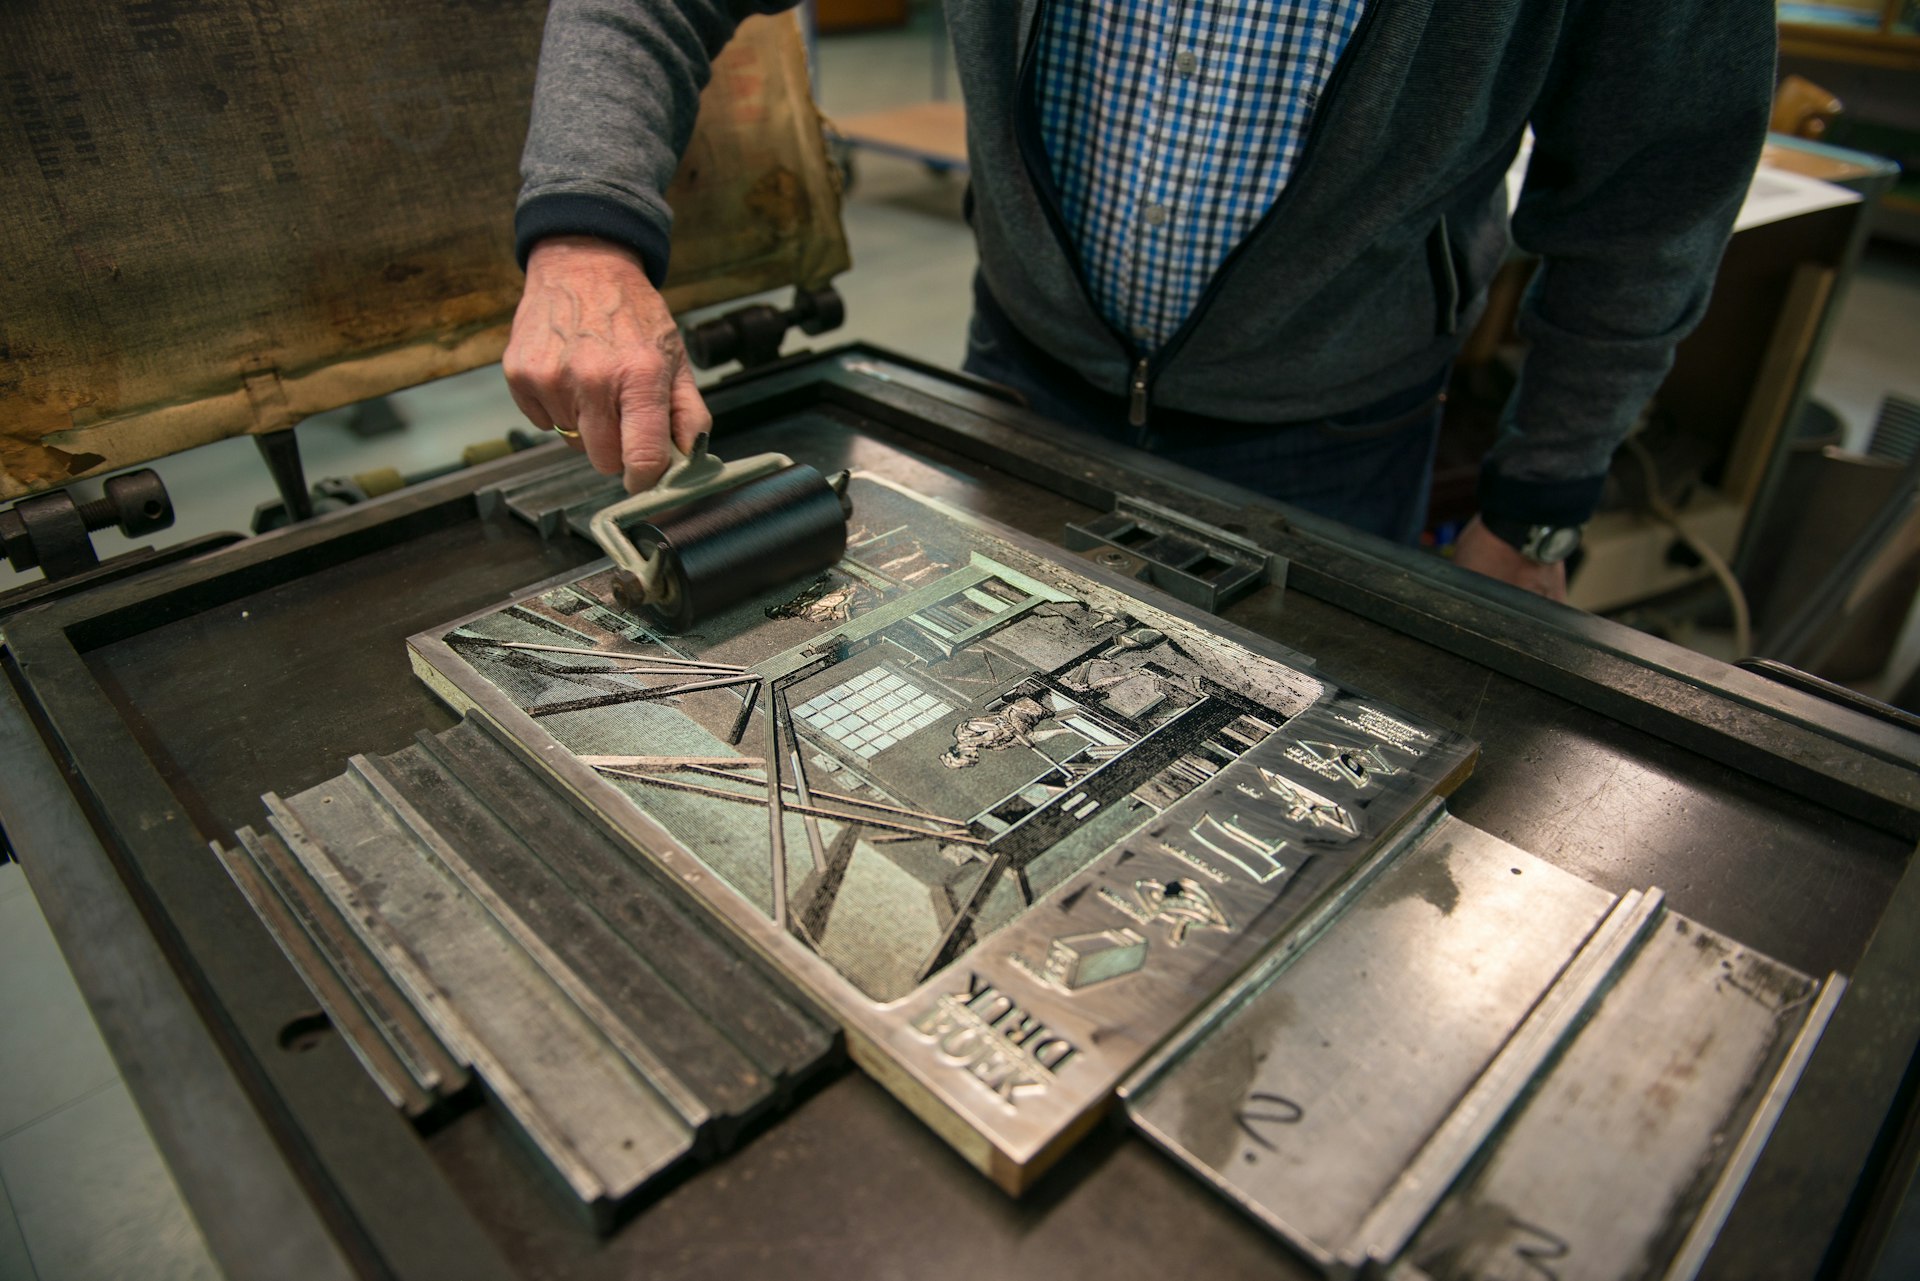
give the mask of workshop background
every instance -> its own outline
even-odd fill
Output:
[[[0,865],[0,1185],[0,1278],[198,1278],[218,1275],[96,1031],[17,865]],[[817,94],[825,112],[853,141],[842,150],[850,183],[843,215],[856,267],[836,282],[846,302],[847,324],[814,344],[866,339],[933,364],[954,365],[963,351],[974,245],[960,214],[965,176],[950,169],[954,87],[934,13],[892,3],[845,6],[879,27],[824,35],[818,43]],[[1895,186],[1882,234],[1869,242],[1846,288],[1812,383],[1811,409],[1800,421],[1812,448],[1912,459],[1920,427],[1920,251],[1911,240],[1915,201]],[[408,474],[444,464],[468,448],[525,429],[495,365],[395,394],[382,406],[322,413],[297,427],[309,478],[348,477],[387,467]],[[1805,134],[1899,159],[1920,126],[1911,85],[1920,60],[1909,48],[1904,62],[1850,56],[1861,45],[1826,35],[1836,6],[1783,5],[1785,69],[1799,70],[1847,106],[1833,112],[1816,96]],[[171,542],[250,525],[275,490],[252,442],[235,438],[154,462],[173,497],[178,522],[156,540],[95,535],[103,558],[141,541]],[[1720,657],[1731,656],[1730,625],[1710,583],[1671,599],[1637,604],[1622,617]],[[1892,649],[1885,665],[1852,683],[1871,695],[1896,698],[1920,669],[1920,628],[1911,616],[1911,575],[1893,574],[1905,587],[1896,618],[1878,625]],[[35,578],[0,566],[0,592]]]

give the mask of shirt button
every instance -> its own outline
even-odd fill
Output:
[[[1142,209],[1142,217],[1148,225],[1157,227],[1165,224],[1169,217],[1169,211],[1165,205],[1158,203],[1149,203]]]
[[[1138,340],[1145,340],[1149,335],[1150,330],[1144,325],[1135,324],[1131,329],[1131,336]]]
[[[1183,77],[1193,75],[1198,68],[1199,62],[1196,54],[1191,51],[1181,51],[1174,57],[1174,67],[1177,73]]]

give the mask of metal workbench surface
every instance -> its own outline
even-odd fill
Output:
[[[216,1253],[234,1275],[272,1275],[291,1248],[309,1275],[600,1277],[1163,1275],[1170,1263],[1203,1262],[1211,1275],[1311,1276],[1311,1270],[1179,1168],[1115,1126],[1096,1131],[1020,1202],[1006,1198],[857,1071],[844,1070],[729,1157],[667,1190],[613,1236],[600,1240],[540,1178],[495,1110],[480,1105],[420,1139],[375,1091],[337,1037],[283,1047],[279,1031],[314,1003],[205,847],[261,817],[260,792],[301,790],[336,774],[349,754],[391,752],[454,719],[409,669],[404,638],[598,556],[584,542],[548,541],[504,512],[480,519],[474,490],[563,456],[555,448],[436,482],[330,518],[2,619],[11,689],[0,705],[9,765],[0,794],[24,866]],[[1849,971],[1857,981],[1708,1266],[1706,1276],[1801,1276],[1861,1255],[1851,1237],[1877,1213],[1870,1187],[1895,1157],[1915,1034],[1916,883],[1902,881],[1920,818],[1912,734],[1501,589],[1464,591],[1465,576],[1376,543],[1356,542],[1140,456],[1089,457],[992,397],[861,348],[742,379],[713,397],[727,451],[777,449],[824,468],[856,467],[1047,539],[1106,507],[1113,491],[1149,493],[1291,558],[1289,587],[1260,589],[1224,615],[1315,658],[1325,674],[1483,742],[1480,767],[1450,802],[1459,816],[1613,892],[1657,884],[1676,909],[1806,972]]]

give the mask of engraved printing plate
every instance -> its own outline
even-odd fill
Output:
[[[604,565],[410,640],[416,670],[451,705],[484,713],[613,827],[809,991],[842,1023],[857,1061],[1003,1187],[1018,1192],[1093,1120],[1125,1074],[1265,952],[1302,943],[1323,910],[1433,796],[1451,791],[1473,765],[1474,744],[1322,680],[1300,656],[1084,563],[1064,564],[1057,550],[861,475],[846,558],[817,580],[747,603],[683,636],[659,636],[613,609]]]

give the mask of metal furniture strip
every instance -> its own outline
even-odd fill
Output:
[[[628,1068],[623,1058],[506,933],[490,923],[488,912],[409,835],[388,820],[385,801],[355,773],[287,799],[266,797],[274,827],[453,1051],[468,1060],[596,1222],[608,1222],[629,1196],[692,1149],[692,1131],[671,1106]]]
[[[594,1025],[689,1129],[698,1130],[712,1115],[703,1100],[664,1062],[642,1035],[608,1005],[599,992],[576,972],[485,877],[423,817],[387,776],[365,756],[355,756],[349,761],[349,772],[377,797],[412,837],[460,886]]]
[[[416,746],[374,762],[447,844],[458,849],[461,861],[565,962],[616,1025],[612,1035],[644,1041],[647,1053],[691,1089],[708,1125],[726,1124],[765,1105],[775,1085],[712,1019],[727,1020],[733,1004],[746,1004],[753,990],[747,985],[698,1007],[664,980],[650,957],[611,927],[602,916],[604,888],[587,897],[576,894],[547,865],[539,853],[564,836],[552,825],[515,832],[490,817],[462,780],[444,771],[430,754]],[[509,759],[503,785],[532,789],[543,785]]]
[[[718,937],[697,904],[681,898],[608,836],[597,818],[571,793],[553,791],[538,768],[483,720],[472,718],[441,735],[423,735],[418,742],[513,830],[542,834],[540,856],[569,893],[594,904],[610,928],[635,951],[647,956],[665,983],[696,1007],[724,1020],[725,1033],[776,1086],[789,1090],[834,1054],[836,1038],[825,1018],[786,981]]]
[[[1846,979],[1830,975],[1747,1127],[1693,1225],[1667,1269],[1664,1281],[1682,1281],[1697,1275],[1767,1143],[1847,987]]]
[[[1481,1147],[1494,1126],[1521,1097],[1546,1062],[1652,928],[1661,910],[1662,894],[1658,889],[1624,894],[1565,972],[1369,1215],[1358,1234],[1358,1256],[1385,1261],[1398,1255],[1445,1191]]]
[[[1816,1006],[1816,981],[1669,912],[1665,914],[1553,1065],[1504,1125],[1498,1140],[1447,1198],[1410,1247],[1413,1260],[1437,1281],[1523,1273],[1531,1262],[1559,1275],[1621,1281],[1660,1276],[1685,1281],[1703,1251],[1694,1217],[1725,1191],[1721,1175],[1763,1112],[1778,1077]]]
[[[243,827],[237,834],[243,853],[251,858],[260,878],[285,906],[293,921],[371,1019],[375,1029],[422,1090],[447,1096],[463,1088],[470,1078],[466,1065],[450,1055],[359,941],[349,926],[279,838]]]
[[[375,1026],[375,1020],[264,877],[257,866],[258,835],[249,831],[241,836],[241,847],[212,846],[215,854],[290,961],[300,970],[332,1027],[344,1037],[355,1056],[394,1106],[416,1119],[429,1111],[436,1100],[431,1087],[421,1083]]]

